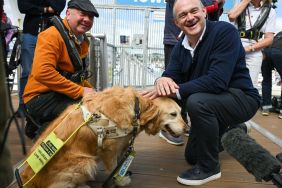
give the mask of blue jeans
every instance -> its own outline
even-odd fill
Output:
[[[262,105],[271,107],[272,85],[272,70],[275,68],[279,74],[282,79],[282,51],[281,49],[273,48],[266,48],[264,51],[264,55],[265,57],[262,63],[262,68],[261,66],[263,79],[262,84]],[[281,93],[282,95],[282,90]]]
[[[34,54],[34,52],[37,40],[37,36],[32,35],[27,33],[23,33],[22,39],[21,54],[21,64],[22,70],[20,79],[19,92],[19,104],[23,104],[23,100],[22,98],[23,94],[27,81],[29,75],[31,70]]]

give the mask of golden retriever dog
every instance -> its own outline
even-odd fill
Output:
[[[133,127],[134,119],[136,115],[135,109],[136,103],[140,110],[140,116],[138,121],[139,127],[138,133],[144,130],[148,135],[156,135],[161,129],[165,129],[175,135],[182,135],[185,125],[180,113],[180,108],[173,99],[162,97],[152,100],[142,97],[137,91],[132,88],[113,87],[104,90],[95,94],[90,94],[82,99],[82,106],[92,114],[99,114],[108,118],[107,121],[113,122],[118,129],[129,133],[125,136],[116,138],[110,138],[104,137],[101,146],[98,145],[97,139],[97,134],[90,128],[89,123],[83,126],[76,132],[76,129],[85,122],[81,108],[76,108],[77,105],[70,105],[59,117],[54,120],[40,136],[31,149],[31,154],[53,130],[62,141],[67,140],[73,132],[75,133],[44,167],[36,175],[25,187],[35,187],[40,188],[49,187],[56,188],[88,187],[86,181],[93,181],[95,176],[97,164],[101,161],[104,165],[106,169],[110,172],[116,167],[118,158],[129,145],[129,141],[133,136],[131,131]],[[23,184],[29,180],[33,174],[31,167],[27,165],[20,173]]]

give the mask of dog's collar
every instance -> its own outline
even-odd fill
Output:
[[[122,129],[118,128],[116,124],[103,114],[101,113],[98,114],[100,115],[94,114],[96,115],[96,119],[89,121],[88,125],[91,129],[97,136],[97,141],[98,147],[102,147],[103,145],[103,139],[106,138],[116,138],[123,137],[128,135],[132,132],[135,132],[134,129]],[[84,121],[88,121],[92,114],[89,110],[88,110],[86,106],[82,105],[80,106],[83,115]]]
[[[135,97],[135,102],[134,111],[135,115],[133,121],[133,135],[134,139],[136,137],[138,132],[140,128],[140,114],[141,114],[140,110],[139,101],[137,97]]]

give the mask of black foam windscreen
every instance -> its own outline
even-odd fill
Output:
[[[239,128],[234,128],[225,133],[222,137],[221,141],[224,148],[228,153],[232,156],[242,165],[243,165],[246,170],[253,175],[254,175],[257,181],[263,181],[261,180],[267,181],[271,180],[273,173],[279,173],[281,166],[281,162],[271,155],[269,151],[268,151],[260,145],[252,138],[241,129]]]

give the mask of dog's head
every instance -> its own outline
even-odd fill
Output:
[[[177,136],[183,133],[184,130],[186,125],[181,115],[181,109],[179,105],[173,100],[171,98],[163,97],[159,97],[154,100],[154,104],[160,109],[159,119],[160,121],[161,127],[165,129],[173,135]]]
[[[175,136],[181,135],[183,132],[185,127],[185,123],[181,116],[181,109],[177,103],[173,100],[171,98],[165,97],[158,97],[152,101],[148,99],[147,100],[147,105],[149,106],[141,115],[141,125],[143,124],[147,124],[144,129],[145,129],[146,133],[155,135],[154,134],[158,133],[161,129],[163,129],[167,130],[171,134]]]
[[[137,101],[140,109],[140,120],[141,130],[145,130],[147,134],[151,134],[155,135],[163,128],[170,132],[173,135],[178,135],[182,134],[185,124],[181,116],[181,110],[179,106],[175,101],[170,98],[166,97],[160,97],[153,100],[148,99],[143,97],[133,88],[112,87],[107,89],[92,96],[90,95],[84,98],[84,104],[86,104],[88,108],[91,112],[98,111],[104,114],[117,124],[118,127],[123,129],[126,128],[130,128],[132,125],[133,118],[135,115],[135,104]],[[137,97],[138,101],[135,100]]]

